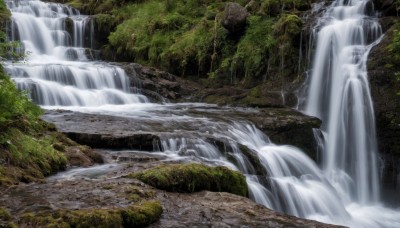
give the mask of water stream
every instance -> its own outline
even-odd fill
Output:
[[[376,144],[374,124],[374,115],[369,92],[365,62],[370,49],[381,35],[380,28],[368,5],[370,1],[354,0],[339,0],[334,2],[321,19],[312,77],[305,111],[322,119],[324,123],[320,131],[315,131],[323,151],[323,163],[320,167],[298,148],[273,144],[264,133],[245,120],[235,120],[218,116],[224,109],[212,105],[200,104],[150,104],[146,97],[135,92],[122,69],[104,62],[94,61],[90,56],[93,33],[92,25],[88,16],[82,15],[76,10],[62,4],[46,3],[36,0],[5,1],[12,12],[12,22],[9,29],[9,38],[23,42],[24,51],[28,53],[26,61],[5,63],[5,68],[20,90],[30,90],[29,97],[46,109],[66,109],[79,112],[114,115],[128,118],[139,122],[149,130],[161,131],[153,125],[146,125],[146,120],[155,120],[168,130],[153,147],[153,153],[162,155],[168,159],[196,161],[212,165],[224,165],[243,172],[246,176],[251,198],[257,202],[275,210],[300,217],[314,219],[325,222],[355,227],[400,227],[400,212],[386,208],[379,203],[379,186],[376,159]],[[112,165],[95,168],[74,170],[68,177],[82,173],[87,176],[96,176]],[[252,154],[259,160],[259,167],[251,160]],[[201,111],[203,115],[194,115],[193,110]]]

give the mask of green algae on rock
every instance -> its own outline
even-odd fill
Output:
[[[23,215],[21,218],[20,224],[32,227],[40,227],[44,226],[49,227],[77,227],[81,228],[100,227],[113,227],[117,228],[122,227],[145,227],[157,221],[160,217],[163,211],[160,201],[146,201],[138,205],[134,205],[126,208],[98,209],[84,209],[72,211],[73,210],[66,210],[50,213],[43,212],[39,214],[28,213]]]
[[[231,170],[226,167],[212,167],[200,164],[192,163],[190,164],[172,164],[162,165],[137,173],[129,175],[129,177],[136,178],[152,186],[166,191],[190,193],[205,190],[221,192],[227,192],[243,196],[247,196],[248,193],[246,181],[244,175],[236,171]]]

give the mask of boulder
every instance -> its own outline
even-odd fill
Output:
[[[234,34],[243,32],[246,27],[247,22],[247,18],[249,14],[246,8],[237,3],[231,3],[231,2],[226,4],[223,14],[222,26],[228,30],[229,32]]]

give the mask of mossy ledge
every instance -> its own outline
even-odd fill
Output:
[[[205,190],[219,192],[227,192],[242,196],[247,196],[248,192],[246,181],[244,175],[239,172],[230,169],[226,167],[211,167],[201,164],[191,163],[189,164],[172,164],[162,165],[137,173],[129,175],[129,177],[138,179],[149,185],[150,185],[156,188],[172,192],[190,193]]]
[[[126,208],[110,209],[85,209],[73,211],[66,210],[50,213],[41,213],[37,214],[29,213],[23,215],[20,220],[19,224],[28,226],[29,227],[78,227],[82,228],[97,227],[111,227],[115,228],[124,227],[144,227],[158,221],[163,211],[160,201],[147,201],[138,205],[134,205]]]
[[[5,208],[0,207],[0,227],[8,228],[12,228],[17,227],[12,221],[12,217],[8,210],[4,209]]]

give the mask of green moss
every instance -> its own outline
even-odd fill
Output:
[[[121,214],[123,221],[123,226],[126,227],[142,227],[146,226],[155,222],[160,218],[163,211],[162,207],[159,201],[149,201],[145,202],[140,205],[135,205],[126,209],[122,210],[121,209]]]
[[[10,129],[7,133],[9,139],[6,144],[9,144],[4,146],[8,148],[10,154],[8,157],[9,164],[23,168],[28,170],[31,168],[34,170],[38,170],[38,172],[32,176],[37,176],[41,174],[47,176],[57,171],[65,168],[67,161],[64,155],[58,151],[54,149],[49,141],[45,137],[44,139],[36,138],[30,135],[25,134],[17,129]]]
[[[37,121],[35,129],[30,125],[22,127],[15,124],[11,125],[0,134],[0,160],[5,161],[0,167],[0,185],[5,186],[16,184],[21,181],[24,182],[41,181],[44,177],[66,168],[67,160],[65,156],[62,152],[68,145],[64,136],[60,136],[60,133],[54,132],[54,128],[50,125],[42,121]],[[64,140],[60,141],[59,142],[59,138]]]
[[[43,214],[25,213],[27,214],[23,214],[20,218],[19,224],[28,227],[34,227],[61,228],[68,228],[70,227],[68,223],[64,222],[62,218],[60,218],[58,214],[53,214],[55,215],[49,214]]]
[[[44,213],[35,214],[31,213],[24,214],[21,218],[20,224],[25,226],[34,227],[63,227],[67,228],[72,227],[82,228],[99,227],[109,228],[130,227],[142,227],[147,226],[157,221],[160,217],[162,213],[162,207],[159,201],[146,201],[139,205],[135,205],[127,208],[111,209],[89,209],[72,211],[66,210],[61,211],[50,214]]]
[[[5,208],[1,208],[0,206],[0,220],[3,221],[10,221],[12,218],[10,213]]]
[[[123,222],[119,211],[115,210],[99,209],[93,210],[83,210],[68,212],[63,214],[62,219],[65,221],[72,227],[90,228],[91,227],[121,227],[122,222]]]
[[[5,73],[2,66],[0,66],[0,127],[3,131],[12,125],[13,126],[28,127],[35,127],[37,121],[42,112],[40,108],[32,103],[25,95],[17,90],[14,83],[11,81]]]
[[[3,129],[0,133],[0,160],[4,161],[0,167],[0,185],[9,185],[20,181],[29,182],[36,179],[40,179],[57,171],[65,168],[67,162],[64,155],[52,146],[52,141],[42,135],[43,132],[47,130],[48,125],[39,119],[42,111],[39,107],[31,102],[26,95],[20,92],[16,89],[15,85],[8,77],[1,67],[0,72],[0,129]]]
[[[243,196],[247,196],[247,187],[245,177],[240,173],[225,167],[210,167],[205,165],[192,163],[194,164],[181,164],[163,165],[152,168],[139,173],[133,173],[130,177],[139,179],[145,183],[157,188],[174,192],[194,192],[203,190],[228,192]]]

